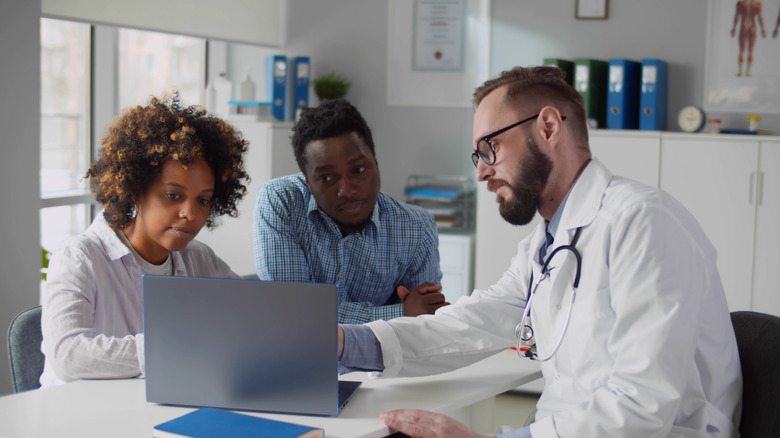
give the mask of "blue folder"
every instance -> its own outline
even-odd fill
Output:
[[[266,100],[272,102],[271,113],[274,118],[279,121],[286,121],[287,103],[287,57],[279,55],[270,55],[266,57]]]
[[[662,60],[656,59],[642,59],[642,74],[640,99],[639,128],[642,130],[666,130],[667,124],[668,75],[668,64]]]
[[[609,62],[609,78],[607,98],[607,129],[637,129],[639,124],[638,116],[640,92],[640,63],[632,60],[612,58]]]
[[[307,107],[309,103],[309,90],[310,68],[310,57],[296,57],[292,59],[291,75],[293,90],[291,110],[288,119],[294,121],[298,112],[301,108]]]

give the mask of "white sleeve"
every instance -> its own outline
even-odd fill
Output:
[[[123,336],[108,336],[96,326],[96,300],[115,300],[113,291],[99,290],[98,281],[95,277],[91,258],[79,251],[62,251],[55,254],[50,261],[46,289],[43,299],[42,326],[46,358],[57,376],[65,382],[83,378],[122,378],[138,376],[141,372],[137,352],[136,335],[130,334]],[[140,315],[114,315],[115,318],[140,318]]]
[[[527,239],[520,243],[518,254],[498,283],[485,290],[475,290],[472,295],[460,298],[455,304],[438,309],[434,315],[398,318],[388,321],[375,321],[368,324],[381,344],[385,368],[383,373],[384,377],[426,375],[449,371],[478,361],[515,344],[514,328],[521,318],[525,303],[529,273]]]

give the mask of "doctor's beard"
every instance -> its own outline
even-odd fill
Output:
[[[502,217],[509,223],[513,225],[526,225],[533,219],[537,211],[542,191],[546,185],[552,169],[552,163],[548,157],[539,150],[532,138],[529,138],[527,142],[530,155],[519,163],[519,181],[515,183],[506,182],[512,193],[511,200],[499,199],[499,211]]]

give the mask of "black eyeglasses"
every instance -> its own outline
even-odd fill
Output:
[[[477,167],[480,157],[486,165],[490,166],[494,164],[496,159],[495,152],[495,148],[491,140],[496,136],[533,119],[537,118],[540,114],[536,114],[485,136],[481,138],[477,144],[477,150],[471,154],[472,161],[475,167]],[[562,115],[562,120],[566,120],[566,117]]]

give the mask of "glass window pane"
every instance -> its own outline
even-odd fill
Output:
[[[41,194],[46,195],[58,192],[88,189],[87,181],[81,181],[89,165],[90,153],[88,131],[89,99],[89,44],[90,26],[85,24],[51,19],[41,19]]]
[[[151,96],[161,96],[178,89],[183,105],[203,105],[205,89],[205,39],[128,29],[119,29],[119,57],[118,65],[119,87],[118,93],[120,110],[132,106],[145,104]]]
[[[41,245],[43,249],[52,252],[58,248],[62,241],[69,237],[83,232],[91,222],[90,217],[90,204],[76,204],[72,205],[44,208],[40,210],[41,236]]]

